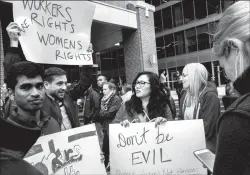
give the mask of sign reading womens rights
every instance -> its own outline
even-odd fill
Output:
[[[110,139],[110,160],[111,174],[114,175],[206,175],[207,171],[203,167],[201,163],[197,160],[193,153],[194,151],[202,149],[206,147],[205,142],[204,128],[202,120],[189,120],[187,121],[170,121],[160,125],[159,127],[155,128],[154,123],[140,123],[130,124],[129,128],[122,127],[120,124],[111,124],[109,133]]]
[[[98,138],[96,134],[96,129],[94,124],[92,124],[65,131],[45,136],[40,137],[26,155],[24,159],[31,164],[41,171],[45,175],[80,175],[87,174],[89,175],[106,174],[104,163],[101,162],[100,149]]]
[[[87,50],[90,44],[90,34],[93,17],[95,9],[95,5],[88,1],[59,1],[37,0],[24,0],[20,1],[13,1],[13,9],[14,21],[20,24],[21,30],[20,42],[26,59],[32,62],[41,63],[71,65],[93,65],[92,52]]]

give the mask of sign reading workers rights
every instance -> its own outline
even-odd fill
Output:
[[[80,175],[87,174],[89,175],[106,174],[104,163],[101,162],[100,149],[98,138],[96,134],[96,129],[94,124],[90,124],[92,125],[87,125],[73,129],[68,130],[53,134],[40,137],[37,141],[25,156],[25,160],[41,171],[45,175]]]
[[[201,163],[197,160],[193,153],[194,151],[202,149],[206,147],[205,142],[204,128],[202,120],[189,120],[187,121],[170,121],[160,125],[159,127],[155,128],[154,123],[140,123],[130,124],[129,128],[125,128],[118,124],[111,124],[109,132],[110,142],[110,160],[111,174],[114,175],[206,175],[207,171],[203,167]]]
[[[33,62],[40,63],[71,65],[93,65],[92,52],[87,51],[90,44],[90,34],[93,17],[95,9],[95,5],[91,2],[87,1],[59,1],[37,0],[23,0],[21,1],[13,1],[13,9],[14,21],[18,23],[22,29],[20,39],[19,38],[26,59]]]

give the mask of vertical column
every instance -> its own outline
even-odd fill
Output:
[[[127,83],[131,84],[138,72],[145,71],[150,71],[154,72],[158,74],[158,67],[157,58],[155,37],[154,22],[154,10],[155,10],[154,6],[148,4],[142,1],[139,1],[136,6],[137,18],[137,25],[138,27],[136,31],[128,29],[123,29],[124,54],[125,64],[125,68]]]
[[[3,42],[2,32],[1,19],[0,21],[0,87],[3,83],[4,79],[4,70],[3,65],[4,57]]]

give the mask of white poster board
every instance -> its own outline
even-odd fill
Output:
[[[83,175],[87,174],[89,175],[106,174],[104,163],[101,162],[100,149],[98,139],[96,133],[95,125],[91,124],[77,128],[45,136],[40,137],[34,145],[26,155],[25,160],[34,166],[41,171],[45,175]]]
[[[93,65],[92,52],[88,50],[90,43],[90,35],[95,7],[94,3],[87,1],[53,1],[43,0],[45,1],[37,0],[24,0],[20,1],[13,1],[13,11],[14,21],[18,23],[22,29],[21,35],[19,39],[26,59],[32,62],[41,63],[69,65]]]
[[[187,121],[170,121],[163,124],[159,127],[155,129],[154,123],[141,123],[131,124],[128,129],[123,127],[119,124],[111,124],[109,133],[110,139],[110,159],[111,175],[120,175],[124,174],[129,175],[206,175],[207,171],[203,167],[201,163],[196,159],[193,153],[194,151],[206,148],[203,121],[201,120],[191,120]]]

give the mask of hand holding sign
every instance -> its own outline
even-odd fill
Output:
[[[154,123],[144,123],[130,124],[129,129],[122,127],[118,124],[111,124],[109,132],[110,140],[110,152],[111,174],[115,174],[119,175],[126,174],[135,175],[135,174],[176,175],[206,175],[206,169],[203,169],[199,162],[193,154],[194,151],[200,149],[205,148],[205,138],[203,122],[202,120],[194,120],[190,121],[170,121],[163,124],[156,128]],[[158,117],[157,121],[162,121],[164,120]]]
[[[21,31],[21,29],[17,23],[12,22],[7,26],[6,30],[8,34],[10,39],[11,47],[18,47],[18,39],[20,35]]]
[[[88,49],[90,41],[90,33],[95,7],[94,3],[87,1],[50,1],[46,0],[42,1],[30,0],[25,0],[21,1],[17,1],[13,2],[14,19],[21,27],[22,36],[19,38],[22,49],[27,60],[38,63],[58,64],[73,65],[93,65],[92,52]]]

